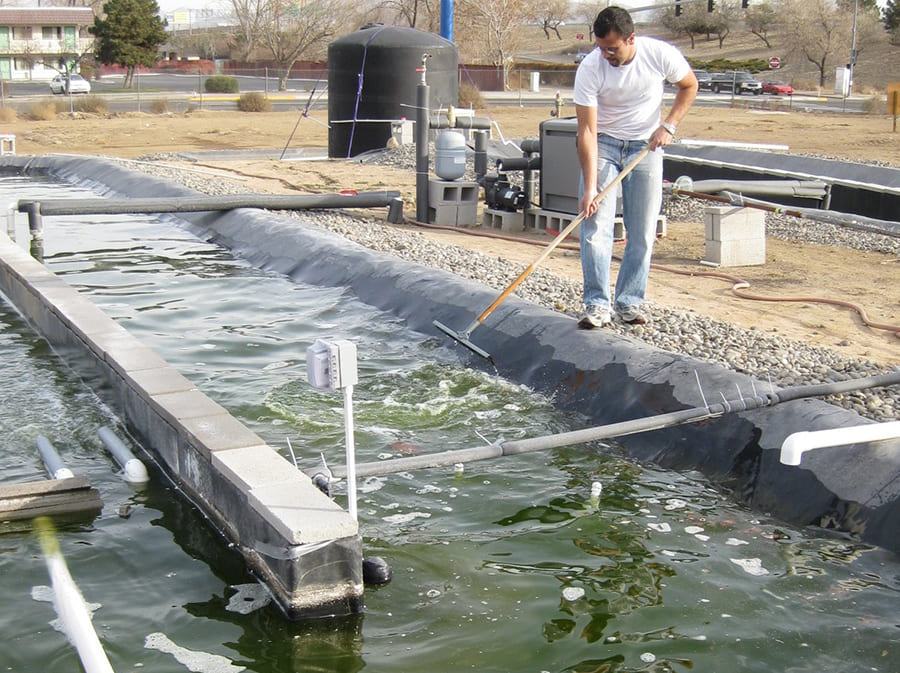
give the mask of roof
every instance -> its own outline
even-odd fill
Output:
[[[92,9],[88,7],[72,7],[16,8],[2,7],[0,11],[0,25],[88,25],[94,23],[94,14]]]

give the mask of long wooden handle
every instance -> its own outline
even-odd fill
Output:
[[[585,218],[586,214],[582,212],[565,227],[545,248],[542,252],[477,318],[474,325],[482,323],[547,257]],[[650,150],[648,146],[638,154],[595,198],[592,203],[596,207],[647,155]]]

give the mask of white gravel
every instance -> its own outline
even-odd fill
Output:
[[[775,334],[753,329],[745,329],[693,313],[648,304],[649,321],[648,325],[633,327],[614,323],[610,328],[640,339],[659,348],[715,363],[781,387],[832,382],[894,372],[894,367],[868,360],[855,360],[828,348],[787,339]],[[312,215],[317,225],[335,232],[364,246],[430,267],[446,270],[500,290],[506,288],[522,271],[521,265],[454,246],[432,242],[420,233],[400,229],[373,219],[363,219],[335,211],[307,211],[297,216],[308,222]],[[834,227],[835,231],[825,230],[833,226],[780,215],[767,215],[767,235],[900,254],[900,239]],[[555,310],[575,315],[581,310],[581,284],[538,268],[515,292],[520,298]],[[829,401],[877,421],[896,420],[900,415],[900,386],[830,396]],[[172,167],[122,161],[126,166],[176,182],[202,193],[213,195],[247,192],[242,186],[199,173],[178,170]],[[703,205],[685,200],[670,206],[680,209],[671,218],[697,221],[702,215],[691,213],[690,208],[698,209]],[[173,155],[151,155],[141,161],[172,160]]]

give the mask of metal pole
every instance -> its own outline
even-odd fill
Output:
[[[849,80],[846,89],[848,98],[851,92],[853,81],[853,74],[855,66],[856,56],[857,24],[858,10],[859,0],[855,0],[852,30],[852,40],[849,66]]]
[[[783,402],[811,397],[848,392],[876,387],[900,384],[900,371],[888,374],[827,384],[792,387],[762,395],[757,395],[643,418],[533,438],[503,442],[482,446],[355,465],[355,477],[381,476],[406,471],[444,466],[534,452],[645,432],[686,424],[734,413],[767,407]],[[348,474],[344,466],[331,467],[332,477],[343,478]],[[317,469],[306,472],[318,473],[322,470]]]
[[[429,143],[429,120],[430,90],[426,80],[427,69],[426,64],[429,54],[423,54],[420,70],[422,75],[417,90],[415,136],[416,142],[416,219],[420,222],[428,222],[428,205]]]

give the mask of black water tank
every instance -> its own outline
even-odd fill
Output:
[[[340,158],[355,156],[369,150],[384,148],[391,135],[390,120],[405,118],[415,120],[416,91],[422,75],[415,70],[421,66],[423,54],[428,53],[426,82],[430,87],[430,109],[435,110],[458,104],[458,50],[452,42],[432,33],[396,26],[370,25],[332,42],[328,49],[329,157]]]

